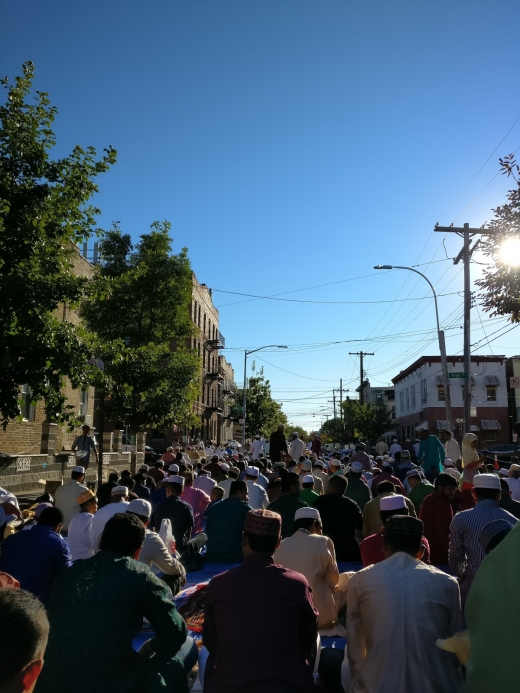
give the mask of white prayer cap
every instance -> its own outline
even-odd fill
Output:
[[[316,520],[321,522],[321,517],[319,512],[317,509],[309,507],[302,507],[296,511],[294,520],[296,520],[308,518]]]
[[[230,465],[224,462],[221,466],[222,470],[227,471],[225,472],[229,471],[230,467]]]
[[[376,456],[375,459],[376,463],[378,461],[382,461],[383,457],[382,459],[382,456]]]
[[[173,451],[173,447],[172,446],[168,446],[170,447],[167,447],[167,451]]]
[[[457,480],[458,481],[460,481],[461,475],[461,474],[457,469],[453,467],[449,467],[449,468],[445,470],[445,473],[451,476]]]
[[[201,475],[209,477],[211,477],[211,473],[209,470],[205,469],[201,469],[199,472],[199,476]]]
[[[421,477],[421,470],[418,468],[414,468],[416,469],[409,470],[406,474],[406,476],[407,478],[415,476],[420,477]]]
[[[356,473],[359,473],[363,471],[363,466],[361,462],[356,460],[355,461],[351,463],[351,470]]]
[[[119,494],[124,495],[122,494],[127,495],[128,493],[128,488],[125,486],[117,486],[111,489],[111,495],[117,495]]]
[[[76,473],[85,474],[85,468],[82,466],[74,466],[72,470],[72,472]]]
[[[508,478],[509,476],[509,470],[505,469],[506,468],[501,468],[498,472],[499,476],[501,476],[505,478]]]
[[[312,468],[312,463],[309,461],[311,460],[306,460],[301,463],[301,469],[304,471],[310,471]]]
[[[393,443],[397,443],[397,439],[395,437],[392,441]]]
[[[302,478],[302,482],[303,484],[314,483],[314,477],[310,474],[306,475],[305,474]]]
[[[152,509],[150,502],[143,499],[138,498],[131,501],[127,507],[126,512],[134,513],[135,514],[149,518],[150,518]]]
[[[247,466],[245,472],[247,476],[251,476],[257,478],[259,475],[259,469],[253,466]]]
[[[184,486],[185,481],[184,477],[183,477],[179,475],[170,475],[165,481],[168,483],[176,483],[181,485]]]
[[[297,433],[296,431],[291,434],[294,436],[298,436],[298,431]]]
[[[179,471],[179,466],[176,464],[170,464],[168,468],[168,471],[174,473],[178,473]]]
[[[331,458],[329,464],[330,466],[341,467],[341,461],[336,458]]]
[[[404,509],[407,507],[405,501],[404,497],[398,494],[381,498],[380,503],[380,510],[383,511]]]
[[[443,461],[444,467],[453,467],[454,465],[453,461],[451,459],[447,458]]]
[[[320,467],[324,468],[324,462],[320,459],[316,459],[314,462],[314,466]]]
[[[149,471],[149,466],[146,464],[142,464],[139,469],[139,471]]]
[[[489,489],[500,490],[501,488],[500,484],[500,480],[497,475],[491,474],[479,474],[474,477],[473,483],[475,488]]]
[[[260,439],[260,435],[255,435],[255,439]]]

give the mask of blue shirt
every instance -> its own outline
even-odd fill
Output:
[[[72,565],[68,546],[62,537],[48,526],[36,524],[30,531],[22,531],[7,537],[1,544],[0,570],[8,573],[18,580],[21,588],[30,592],[40,599],[43,603],[47,604],[54,581],[61,572]]]

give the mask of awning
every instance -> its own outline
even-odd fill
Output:
[[[486,386],[498,386],[499,384],[499,380],[497,376],[495,375],[489,375],[485,377],[485,382]]]
[[[481,420],[481,424],[482,430],[501,430],[501,426],[499,422],[496,420]]]
[[[476,432],[480,430],[481,429],[477,426],[472,424],[471,427],[471,432]]]
[[[446,420],[437,420],[436,422],[436,426],[437,430],[449,430],[448,423],[448,421]]]
[[[428,422],[424,421],[415,427],[415,431],[428,430]]]

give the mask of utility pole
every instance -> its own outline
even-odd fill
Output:
[[[343,410],[342,406],[343,400],[343,396],[342,377],[340,380],[340,419],[343,419]]]
[[[476,235],[492,235],[493,231],[480,228],[470,228],[468,223],[465,223],[463,227],[456,227],[452,226],[446,227],[435,226],[434,231],[446,233],[455,233],[463,238],[463,247],[454,261],[454,264],[458,264],[462,258],[464,265],[464,318],[463,322],[464,328],[464,397],[463,434],[471,432],[471,404],[472,400],[471,387],[471,324],[470,320],[471,316],[470,260],[472,254],[476,248],[479,241],[471,248],[472,237]]]
[[[360,390],[359,399],[362,404],[364,401],[363,388],[364,380],[363,357],[369,355],[374,355],[374,353],[359,351],[361,352],[349,352],[349,355],[356,355],[360,357]]]
[[[336,400],[335,389],[333,389],[333,405],[334,415],[334,419],[336,419]]]

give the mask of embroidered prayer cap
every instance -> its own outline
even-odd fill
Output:
[[[52,503],[45,502],[43,503],[38,504],[34,510],[34,517],[38,519],[43,511],[44,510],[48,507],[53,507]],[[1,526],[1,521],[0,524]]]
[[[361,462],[356,460],[355,461],[351,463],[351,470],[356,473],[359,473],[363,471],[363,466]]]
[[[128,493],[128,488],[125,486],[117,486],[111,489],[111,495],[119,495],[117,494],[127,495]]]
[[[168,468],[168,471],[176,474],[179,472],[179,466],[176,464],[170,464]]]
[[[87,489],[77,496],[76,501],[78,505],[80,505],[89,501],[90,501],[96,497],[94,493],[89,489]],[[36,508],[35,516],[39,518],[38,510],[40,506]],[[39,511],[41,515],[43,509]],[[49,503],[45,505],[50,505]]]
[[[406,459],[410,459],[410,452],[407,450],[402,450],[400,454],[400,459],[402,460]]]
[[[321,517],[319,512],[317,509],[309,507],[303,507],[296,510],[294,521],[307,518],[316,520],[321,522]]]
[[[304,475],[302,478],[302,482],[303,484],[314,483],[314,477],[310,474],[308,475]]]
[[[149,470],[149,466],[146,464],[142,464],[139,469],[139,471],[144,471],[148,472]]]
[[[485,525],[482,529],[479,535],[479,543],[486,553],[488,552],[488,546],[492,539],[501,533],[508,533],[513,527],[510,523],[503,519],[497,519]]]
[[[184,486],[185,482],[185,480],[183,476],[173,474],[168,477],[165,481],[169,484],[170,483],[175,483]]]
[[[405,501],[404,496],[397,494],[390,496],[386,496],[380,499],[380,510],[383,511],[404,509],[407,507]]]
[[[412,536],[422,536],[424,527],[423,522],[419,519],[414,517],[401,515],[394,515],[387,519],[385,524],[387,533],[392,534],[396,534]]]
[[[267,536],[276,537],[280,535],[281,531],[281,516],[277,513],[266,510],[250,510],[246,516],[244,530],[246,533],[260,536]]]
[[[301,467],[302,471],[311,471],[312,467],[312,462],[311,464],[310,460],[306,460],[301,463]]]
[[[481,488],[484,489],[493,489],[497,490],[497,491],[501,489],[500,483],[500,479],[496,475],[492,474],[480,474],[475,476],[473,481],[475,489]]]
[[[238,475],[241,473],[239,468],[234,466],[231,466],[229,469],[229,471],[234,473]]]
[[[314,466],[324,468],[324,462],[320,459],[316,459],[314,462]]]
[[[509,476],[509,472],[507,469],[503,468],[501,468],[498,472],[499,476],[506,478],[510,477]]]
[[[74,466],[72,470],[72,472],[76,473],[85,474],[85,468],[82,466]]]
[[[222,470],[226,472],[229,471],[230,467],[230,465],[224,462],[221,466]]]
[[[417,477],[421,478],[421,472],[419,468],[415,468],[415,469],[410,470],[406,473],[406,477],[408,478],[416,476]]]
[[[131,501],[126,509],[127,514],[128,512],[149,518],[152,510],[150,502],[143,499],[138,498]]]
[[[520,472],[520,465],[515,463],[514,463],[510,465],[510,471]]]
[[[245,472],[247,476],[249,476],[257,478],[259,475],[259,470],[257,467],[251,466],[247,466]]]

